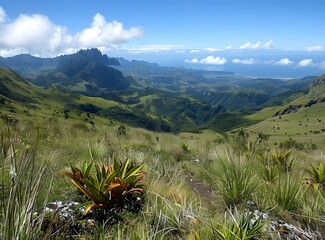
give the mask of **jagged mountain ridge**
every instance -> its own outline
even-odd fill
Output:
[[[40,86],[47,87],[54,85],[62,85],[73,91],[80,92],[95,96],[102,96],[106,91],[133,89],[141,90],[150,88],[178,93],[193,94],[202,99],[215,106],[220,104],[230,109],[238,110],[240,106],[233,106],[239,98],[244,97],[245,108],[249,108],[264,104],[277,95],[292,91],[299,91],[308,87],[312,82],[312,78],[287,80],[275,79],[252,78],[240,76],[231,72],[217,71],[208,71],[193,69],[188,69],[173,67],[163,67],[155,63],[134,60],[130,61],[123,58],[110,58],[106,55],[104,55],[97,49],[91,49],[87,50],[81,50],[74,54],[56,57],[57,58],[39,58],[28,55],[20,55],[9,58],[0,58],[0,65],[11,68],[32,82]],[[245,94],[239,93],[244,90]]]
[[[119,65],[119,62],[114,58],[110,58],[106,55],[104,55],[97,49],[90,49],[88,50],[81,50],[74,54],[61,56],[53,58],[40,58],[25,54],[7,58],[0,58],[0,65],[4,67],[10,68],[17,72],[32,82],[40,86],[47,87],[57,84],[69,87],[75,87],[81,84],[84,89],[81,88],[80,91],[86,91],[94,92],[99,91],[103,88],[109,90],[122,90],[127,88],[131,82],[130,79],[126,79],[121,72],[107,65]]]

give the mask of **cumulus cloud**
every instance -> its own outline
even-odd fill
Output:
[[[185,63],[200,64],[218,65],[222,65],[227,63],[227,60],[225,58],[216,56],[216,57],[211,55],[205,58],[199,60],[198,58],[188,59],[187,59],[184,61]]]
[[[72,40],[71,36],[67,34],[65,27],[54,25],[46,16],[35,14],[31,16],[25,15],[21,15],[14,21],[0,26],[0,35],[2,36],[0,40],[0,48],[9,51],[7,52],[13,51],[14,52],[18,50],[25,50],[22,52],[28,52],[34,54],[44,54],[48,52],[59,52]]]
[[[124,29],[123,24],[119,22],[115,21],[111,22],[107,22],[103,15],[98,13],[94,16],[92,24],[90,28],[85,29],[76,35],[76,41],[80,47],[95,47],[112,45],[119,44],[127,42],[132,39],[140,37],[144,34],[141,29],[136,27],[133,27],[129,29]]]
[[[323,47],[319,45],[314,45],[316,46],[309,46],[306,48],[308,52],[318,51],[322,51],[323,49]]]
[[[256,63],[255,59],[251,58],[249,59],[233,59],[232,62],[236,64],[241,64],[250,65]]]
[[[221,57],[215,57],[211,55],[212,56],[209,56],[205,58],[200,60],[199,62],[202,64],[206,64],[221,65],[225,64],[228,61],[225,58]]]
[[[221,50],[223,49],[216,48],[206,48],[205,50],[209,52],[223,51]]]
[[[254,44],[250,43],[252,42],[247,42],[238,48],[242,50],[249,49],[269,49],[272,45],[272,40],[271,40],[269,41],[268,41],[264,43],[262,43],[259,41]]]
[[[124,28],[122,23],[116,21],[106,22],[105,17],[98,13],[94,17],[90,27],[83,30],[74,35],[69,34],[67,29],[63,26],[57,25],[51,21],[48,17],[40,14],[26,15],[22,14],[17,18],[12,21],[6,21],[6,15],[3,9],[0,6],[0,54],[3,56],[9,56],[21,53],[29,53],[33,55],[44,56],[53,56],[65,53],[75,52],[77,49],[84,48],[96,47],[98,48],[107,49],[118,46],[135,38],[140,37],[144,34],[140,28],[134,27],[127,29]]]
[[[195,63],[193,64],[199,63],[199,60],[196,58],[192,58],[194,59],[187,59],[186,58],[185,63]]]
[[[292,61],[287,58],[284,58],[280,59],[281,60],[275,62],[274,64],[277,65],[284,65],[282,66],[293,64],[293,61]]]
[[[307,67],[313,65],[312,59],[304,59],[300,61],[299,60],[298,66],[301,67]]]
[[[261,46],[266,49],[270,49],[272,46],[273,41],[271,39],[269,42],[268,40],[265,44],[264,42],[264,45]]]

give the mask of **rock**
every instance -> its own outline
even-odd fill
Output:
[[[267,228],[268,232],[274,237],[277,239],[292,240],[320,240],[324,239],[319,231],[315,230],[307,229],[303,229],[301,228],[285,222],[285,221],[277,219],[271,220],[268,214],[260,211],[256,209],[253,213],[256,218],[260,218],[264,220],[265,222],[269,222]]]
[[[66,233],[75,235],[80,234],[84,232],[91,232],[92,230],[89,226],[88,220],[90,220],[90,224],[93,220],[91,219],[85,219],[84,213],[84,207],[80,208],[76,210],[77,207],[80,203],[72,201],[58,201],[49,203],[38,211],[34,213],[34,217],[35,221],[42,219],[41,228],[42,231],[50,234],[51,235],[55,235],[66,234]]]
[[[33,214],[35,224],[37,221],[42,219],[41,228],[42,231],[51,235],[52,236],[69,235],[74,236],[84,234],[91,234],[96,226],[100,224],[104,221],[108,224],[113,224],[117,222],[117,217],[115,213],[111,212],[107,212],[96,210],[90,210],[86,216],[84,214],[85,207],[78,208],[79,202],[69,201],[58,201],[49,203],[41,209]]]
[[[34,226],[40,226],[43,233],[50,236],[69,237],[77,237],[84,234],[89,235],[93,234],[99,228],[112,226],[120,221],[124,221],[122,217],[124,213],[129,212],[138,213],[142,207],[143,203],[143,198],[135,195],[133,197],[125,200],[122,205],[117,203],[109,208],[98,208],[89,210],[86,216],[84,213],[85,211],[85,207],[79,207],[80,203],[73,201],[59,201],[51,202],[46,205],[33,214],[34,222]]]
[[[256,202],[255,202],[251,200],[247,200],[247,203],[246,201],[247,206],[252,207],[257,207],[257,206]]]

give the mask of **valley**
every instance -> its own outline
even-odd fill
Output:
[[[282,141],[290,137],[302,143],[310,143],[320,147],[324,147],[322,125],[325,121],[322,111],[324,103],[320,101],[323,97],[323,86],[312,87],[315,77],[310,77],[286,80],[243,77],[230,72],[207,71],[170,67],[162,67],[157,64],[134,60],[130,61],[120,58],[111,58],[96,49],[80,50],[75,54],[43,59],[26,55],[21,55],[9,58],[2,58],[0,62],[3,66],[9,67],[18,73],[29,82],[18,90],[15,85],[2,86],[2,98],[12,100],[11,111],[17,103],[18,115],[22,109],[21,102],[26,109],[39,108],[35,112],[48,114],[52,108],[52,114],[82,121],[102,122],[106,119],[135,127],[139,127],[154,131],[172,132],[176,133],[192,131],[196,132],[205,129],[212,129],[217,132],[224,133],[244,127],[256,133],[263,132],[270,135],[271,139],[278,138]],[[3,105],[7,107],[7,113],[11,109],[3,99]],[[291,106],[300,106],[295,109],[284,111]],[[305,106],[312,101],[316,102],[309,107]],[[13,89],[11,94],[5,89]],[[92,116],[95,120],[90,120],[88,116]],[[296,126],[305,126],[304,130]]]
[[[1,228],[0,235],[10,239],[47,239],[65,237],[77,238],[124,239],[230,239],[247,230],[248,239],[289,239],[292,233],[310,239],[322,239],[325,233],[324,163],[325,133],[325,75],[307,77],[299,79],[277,79],[244,77],[227,71],[208,71],[171,67],[163,67],[158,64],[120,58],[112,58],[102,54],[98,49],[90,49],[53,58],[41,58],[25,55],[0,59],[1,177],[0,220],[7,223]]]

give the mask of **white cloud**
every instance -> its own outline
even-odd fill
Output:
[[[266,49],[270,49],[272,46],[273,41],[271,40],[269,41],[267,41],[262,47]]]
[[[171,45],[146,45],[136,48],[131,48],[127,49],[128,52],[133,53],[153,53],[166,52],[185,53],[186,51],[186,50],[183,45],[175,45],[169,44]]]
[[[218,65],[222,65],[227,63],[227,60],[225,58],[221,57],[216,57],[211,55],[205,58],[199,60],[198,58],[188,59],[187,58],[184,62],[186,63],[199,64],[205,64]]]
[[[287,58],[284,58],[280,59],[281,60],[275,62],[274,64],[277,65],[284,65],[282,66],[293,64],[293,61],[292,61]]]
[[[127,42],[132,39],[140,37],[144,34],[141,29],[136,27],[133,27],[129,29],[124,29],[123,24],[119,22],[115,21],[111,22],[107,22],[103,15],[98,13],[94,16],[92,24],[90,28],[85,29],[76,35],[76,41],[80,47],[99,47],[112,45],[119,44]]]
[[[225,64],[228,61],[225,58],[221,57],[215,57],[211,55],[212,56],[209,56],[205,58],[200,60],[199,62],[202,64],[206,64],[221,65]]]
[[[192,63],[196,64],[200,62],[199,61],[197,58],[192,58],[194,59],[189,59],[191,60],[187,59],[186,58],[185,63]]]
[[[35,14],[31,16],[25,15],[21,15],[14,21],[10,23],[1,25],[0,28],[0,35],[2,36],[0,40],[0,48],[9,52],[12,51],[14,52],[20,49],[24,52],[28,52],[32,54],[38,54],[43,55],[48,53],[61,52],[68,43],[71,42],[72,38],[71,36],[67,34],[65,27],[54,25],[46,16]]]
[[[264,43],[262,43],[259,41],[254,44],[250,43],[252,42],[247,42],[238,48],[243,50],[248,49],[268,49],[270,48],[272,44],[272,40],[271,40],[269,41],[268,41]]]
[[[223,51],[221,50],[223,49],[214,48],[206,48],[205,50],[209,52]]]
[[[318,51],[322,51],[323,49],[323,47],[319,45],[314,45],[316,46],[309,46],[306,48],[308,52]]]
[[[198,49],[194,49],[190,50],[190,53],[199,53],[201,51]]]
[[[105,49],[116,48],[121,44],[142,36],[143,32],[140,28],[134,27],[127,29],[124,28],[122,23],[116,21],[106,22],[105,17],[98,13],[94,16],[91,27],[82,30],[74,36],[68,33],[68,30],[63,26],[57,25],[50,21],[48,17],[40,14],[26,15],[21,15],[12,21],[6,21],[6,15],[4,10],[0,6],[0,52],[1,56],[10,56],[22,53],[29,53],[33,55],[41,56],[45,57],[74,52],[81,48],[86,48],[95,47]]]
[[[5,22],[6,18],[6,14],[3,8],[0,6],[0,23],[1,23]]]
[[[232,62],[236,64],[243,64],[250,65],[256,63],[255,59],[251,58],[249,59],[233,59]]]
[[[299,67],[305,67],[313,65],[312,60],[313,59],[305,59],[301,60],[298,64]]]
[[[225,50],[230,50],[235,49],[231,46],[233,45],[229,45],[225,47]]]
[[[250,42],[246,42],[245,44],[239,47],[239,49],[256,49],[260,47],[260,42],[258,42],[255,44],[254,45]]]

